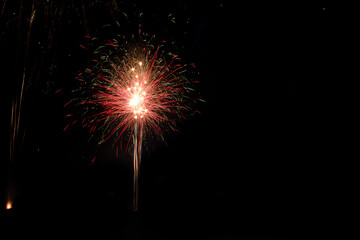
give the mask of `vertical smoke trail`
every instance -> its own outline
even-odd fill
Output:
[[[135,212],[138,211],[139,201],[139,170],[141,161],[142,137],[143,137],[142,130],[142,126],[136,121],[134,125],[133,138],[134,149],[133,150],[133,202],[133,209]]]

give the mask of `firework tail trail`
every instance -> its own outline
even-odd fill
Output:
[[[16,148],[18,141],[20,133],[21,113],[23,97],[24,87],[26,76],[27,64],[31,33],[32,25],[33,21],[35,17],[36,10],[35,9],[35,0],[34,0],[32,4],[31,11],[31,16],[29,22],[29,26],[26,37],[26,45],[24,62],[24,66],[22,70],[21,84],[19,94],[14,97],[12,103],[10,125],[10,144],[9,148],[10,152],[10,161],[8,175],[8,184],[7,205],[7,209],[11,208],[14,196],[13,181],[12,171],[13,163],[15,158]],[[19,27],[21,26],[21,22],[22,0],[21,2],[19,12]],[[21,39],[20,30],[19,28],[18,43],[21,44]],[[22,134],[22,144],[24,140],[25,130]],[[5,4],[4,2],[3,11],[4,10]]]
[[[143,136],[143,124],[140,120],[136,120],[134,124],[134,127],[132,135],[133,143],[133,211],[138,211],[139,207],[139,175],[140,171],[142,148]]]
[[[139,153],[138,142],[139,138],[138,133],[138,125],[135,121],[133,133],[132,138],[133,136],[133,210],[136,211],[138,210],[138,182],[139,164]]]
[[[31,12],[31,16],[29,22],[29,28],[27,34],[27,40],[26,45],[24,65],[22,77],[20,92],[19,101],[18,105],[16,99],[15,102],[15,111],[17,112],[15,116],[13,117],[16,119],[17,123],[15,127],[16,128],[16,132],[14,137],[15,139],[18,134],[19,128],[20,123],[22,102],[23,99],[24,85],[26,77],[26,73],[28,56],[30,41],[32,24],[35,17],[35,14],[36,12],[34,8],[35,4],[35,0],[34,0],[32,6]],[[14,108],[14,103],[13,106]]]

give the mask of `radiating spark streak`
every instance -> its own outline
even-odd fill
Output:
[[[5,0],[3,4],[1,15],[2,16],[4,12],[5,7],[7,0]]]

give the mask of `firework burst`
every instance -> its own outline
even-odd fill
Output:
[[[148,52],[141,54],[135,52],[127,56],[118,63],[110,62],[110,68],[106,76],[98,75],[99,82],[96,84],[97,88],[94,94],[95,99],[87,101],[89,103],[101,106],[102,111],[96,115],[97,119],[111,125],[106,132],[106,140],[118,132],[117,139],[127,130],[133,129],[136,123],[140,129],[146,129],[159,135],[163,135],[163,129],[167,127],[174,128],[175,123],[172,115],[181,114],[181,110],[190,110],[184,105],[184,88],[185,82],[181,80],[181,76],[176,75],[183,66],[172,67],[172,61],[169,63],[163,63],[158,58],[158,48],[151,57]]]
[[[150,139],[156,136],[164,139],[163,134],[172,130],[176,130],[176,122],[180,119],[185,119],[186,115],[196,112],[191,110],[191,106],[194,101],[191,95],[194,90],[190,87],[192,83],[186,76],[186,66],[180,64],[180,58],[173,54],[165,54],[160,47],[154,47],[149,44],[134,47],[130,50],[119,50],[116,41],[108,44],[118,50],[112,55],[102,56],[100,61],[96,60],[96,66],[93,70],[87,69],[84,74],[79,74],[79,79],[82,83],[81,91],[82,97],[77,99],[78,105],[85,109],[81,122],[83,126],[89,126],[91,133],[100,132],[100,143],[107,141],[111,138],[115,139],[115,143],[122,145],[122,138],[126,139],[126,149],[132,149],[134,172],[134,210],[138,210],[138,179],[142,148],[145,139]],[[127,148],[131,141],[134,148]]]

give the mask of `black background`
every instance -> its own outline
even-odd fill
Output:
[[[84,4],[67,1],[49,2],[59,7],[64,4],[64,11],[52,26],[42,11],[47,3],[36,5],[37,11],[32,27],[27,60],[27,74],[22,112],[21,129],[25,134],[21,149],[11,164],[9,156],[11,102],[19,89],[25,58],[28,23],[32,0],[23,5],[23,22],[18,23],[20,3],[8,1],[1,18],[1,64],[2,98],[2,119],[6,120],[2,127],[2,139],[5,143],[1,163],[1,216],[6,218],[7,225],[1,233],[7,232],[16,237],[23,234],[48,239],[58,236],[85,239],[147,239],[154,236],[161,239],[179,239],[191,236],[215,239],[285,239],[314,227],[316,220],[307,216],[317,211],[318,197],[324,189],[319,178],[325,160],[320,158],[329,125],[324,115],[334,99],[327,97],[333,82],[328,79],[336,51],[331,48],[338,26],[331,18],[333,9],[321,3],[314,3],[309,5],[254,2],[250,4],[237,4],[224,1],[171,1],[123,2],[118,4],[119,9],[113,8],[110,1],[90,1]],[[132,171],[130,159],[125,154],[116,159],[112,144],[107,144],[98,152],[95,162],[91,164],[95,144],[88,140],[88,129],[74,128],[64,133],[64,106],[75,84],[75,76],[90,64],[91,57],[79,44],[85,44],[84,35],[100,35],[105,39],[112,36],[113,28],[101,30],[104,24],[114,24],[114,18],[120,22],[122,34],[136,34],[140,22],[143,31],[170,42],[175,40],[178,54],[185,60],[196,65],[198,71],[199,91],[206,103],[199,105],[200,115],[180,124],[180,132],[167,137],[167,145],[161,144],[154,149],[143,154],[140,177],[140,211],[132,213]],[[8,170],[11,169],[14,207],[11,211],[4,211],[9,183]],[[175,24],[168,19],[171,12],[175,19]],[[128,12],[126,22],[120,11]]]

